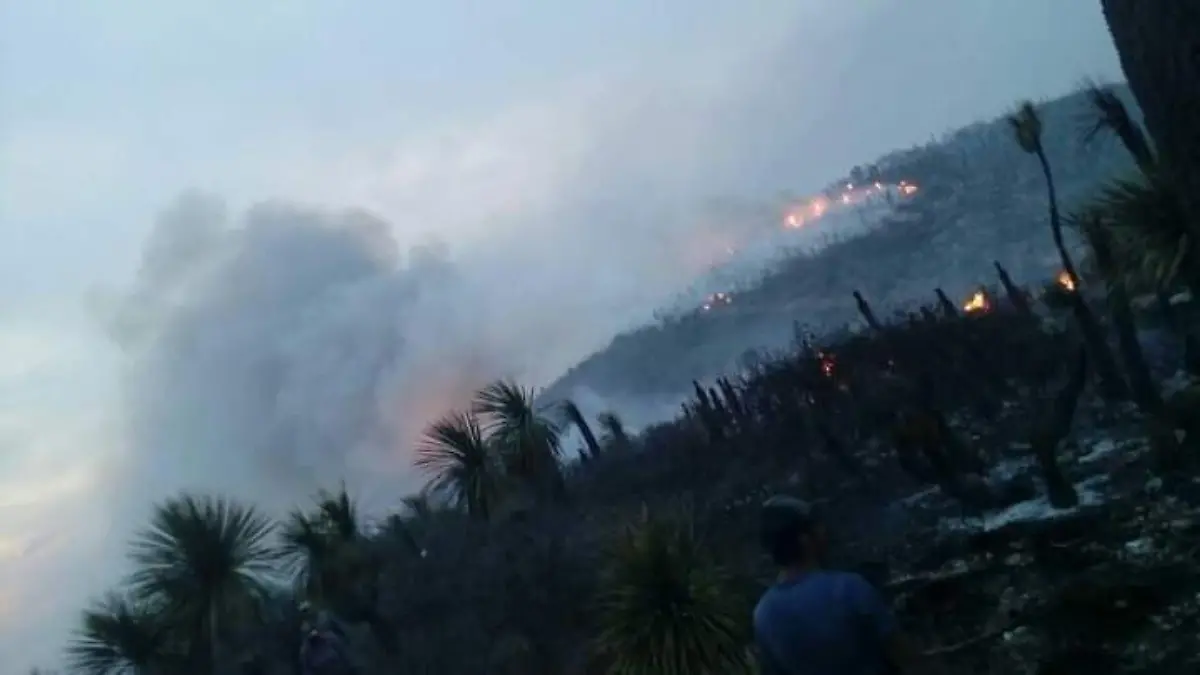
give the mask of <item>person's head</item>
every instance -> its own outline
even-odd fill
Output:
[[[762,506],[761,523],[761,540],[764,548],[776,565],[782,568],[790,568],[820,565],[824,560],[827,544],[825,529],[816,518],[810,505],[802,500],[785,496],[776,496],[766,501]]]

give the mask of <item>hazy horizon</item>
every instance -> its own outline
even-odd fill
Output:
[[[39,3],[0,0],[0,523],[0,665],[5,672],[54,663],[80,608],[120,578],[122,544],[151,503],[181,488],[214,490],[281,509],[344,477],[374,504],[394,503],[419,482],[408,468],[408,445],[423,424],[482,380],[507,375],[542,384],[640,318],[709,264],[717,241],[696,235],[728,226],[710,205],[721,198],[770,205],[780,192],[810,192],[859,163],[1003,111],[1018,99],[1060,96],[1084,78],[1117,79],[1120,72],[1097,3],[1022,5],[1000,0],[859,3],[707,0],[576,7],[520,0],[405,7],[381,2],[339,6],[313,0]]]

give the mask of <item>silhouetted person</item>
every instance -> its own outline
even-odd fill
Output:
[[[872,585],[857,574],[826,570],[823,566],[827,545],[826,531],[814,516],[809,505],[801,500],[781,496],[770,499],[763,505],[761,525],[762,544],[780,570],[777,580],[763,595],[754,611],[754,631],[764,675],[886,675],[904,671],[910,661],[910,653],[887,604]]]

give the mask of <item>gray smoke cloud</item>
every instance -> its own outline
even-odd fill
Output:
[[[485,378],[499,375],[497,345],[484,339],[487,313],[462,301],[475,295],[438,245],[424,245],[402,254],[386,223],[366,213],[324,211],[284,204],[262,204],[232,218],[216,197],[189,193],[164,212],[148,242],[138,283],[110,314],[114,331],[127,353],[126,383],[130,478],[157,491],[186,488],[260,497],[276,506],[346,477],[398,478],[407,474],[407,449],[426,418],[451,405]]]
[[[574,146],[554,157],[554,194],[530,208],[478,215],[490,226],[473,238],[430,237],[398,216],[391,222],[359,210],[276,201],[237,212],[216,195],[186,193],[163,210],[145,244],[140,269],[130,288],[108,302],[104,314],[111,336],[123,348],[127,451],[120,483],[154,488],[125,491],[133,499],[116,501],[122,521],[137,522],[149,499],[181,489],[218,491],[284,509],[317,489],[345,480],[379,507],[420,486],[411,469],[411,450],[428,420],[466,402],[475,389],[500,376],[543,385],[583,356],[603,346],[617,331],[642,321],[754,225],[771,228],[775,222],[714,215],[697,199],[715,184],[701,160],[695,141],[712,133],[723,103],[704,88],[638,89],[626,86],[622,91],[597,90],[567,104],[561,115],[597,112],[554,130]],[[589,135],[579,140],[581,122]]]

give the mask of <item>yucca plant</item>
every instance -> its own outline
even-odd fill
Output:
[[[1089,104],[1089,109],[1084,117],[1084,141],[1089,142],[1108,134],[1115,136],[1132,156],[1139,168],[1144,172],[1150,172],[1157,163],[1153,149],[1143,130],[1130,113],[1127,107],[1112,87],[1089,81],[1083,89]]]
[[[283,523],[280,534],[280,550],[286,567],[293,576],[297,587],[309,599],[318,601],[325,596],[323,579],[333,557],[333,543],[327,535],[320,519],[302,510],[294,510]]]
[[[1164,174],[1149,138],[1111,87],[1092,85],[1088,88],[1091,121],[1084,136],[1091,140],[1103,131],[1118,139],[1135,161],[1139,170],[1135,175],[1108,183],[1075,220],[1102,228],[1100,234],[1108,239],[1112,266],[1109,283],[1116,277],[1133,292],[1154,292],[1163,320],[1185,341],[1186,365],[1190,368],[1200,353],[1200,344],[1179,318],[1167,300],[1169,290],[1184,284],[1195,293],[1200,289],[1200,256],[1197,252],[1197,241],[1188,226],[1186,209],[1177,185]]]
[[[1064,235],[1064,223],[1059,207],[1056,187],[1051,167],[1042,142],[1043,125],[1035,104],[1024,100],[1008,118],[1009,126],[1018,145],[1023,151],[1036,157],[1041,168],[1046,183],[1051,234],[1060,258],[1062,269],[1071,279],[1080,280],[1076,266],[1066,246]],[[1109,400],[1124,398],[1127,393],[1127,387],[1105,338],[1103,329],[1080,293],[1073,293],[1068,298],[1073,315],[1083,335],[1092,358],[1092,362],[1099,381],[1101,391]]]
[[[282,526],[280,552],[289,564],[298,584],[311,602],[324,603],[337,600],[336,596],[345,585],[355,583],[361,572],[362,555],[366,543],[356,505],[343,485],[337,493],[322,491],[317,494],[315,508],[311,512],[299,509],[292,512]]]
[[[1197,267],[1180,202],[1168,185],[1151,174],[1140,174],[1115,180],[1102,187],[1087,210],[1090,216],[1098,220],[1112,233],[1116,260],[1131,286],[1142,291],[1163,287],[1169,288],[1183,281],[1195,290],[1197,286]]]
[[[1174,183],[1164,176],[1150,140],[1112,88],[1093,84],[1086,89],[1090,107],[1084,132],[1085,140],[1097,139],[1102,134],[1117,138],[1139,167],[1133,176],[1106,184],[1087,210],[1091,216],[1112,231],[1115,259],[1134,287],[1156,288],[1173,285],[1179,272],[1188,283],[1196,281],[1194,244],[1190,236],[1183,201]]]
[[[1200,81],[1197,77],[1196,55],[1200,49],[1200,14],[1191,2],[1148,2],[1144,0],[1100,0],[1104,15],[1120,59],[1123,73],[1143,113],[1148,133],[1161,156],[1160,163],[1169,174],[1171,182],[1179,187],[1187,225],[1194,240],[1200,240],[1200,165],[1195,150],[1200,144],[1200,125],[1197,121],[1197,103],[1200,99]]]
[[[186,495],[169,500],[156,508],[150,526],[134,542],[131,558],[136,568],[129,581],[138,601],[162,606],[165,619],[189,634],[191,659],[208,664],[206,670],[219,668],[221,639],[237,625],[255,618],[265,591],[265,581],[274,571],[277,554],[269,542],[274,524],[254,509],[224,499]]]
[[[595,658],[612,675],[725,675],[750,672],[747,655],[749,608],[736,583],[703,547],[689,518],[653,516],[645,509],[639,518],[622,532],[608,558],[599,586],[597,608],[598,631],[593,644]]]
[[[109,593],[85,610],[80,627],[67,647],[67,660],[73,671],[85,675],[154,675],[167,673],[170,667],[178,665],[176,655],[171,653],[171,627],[161,612],[161,608],[145,602],[141,602],[119,593]]]
[[[1071,508],[1078,504],[1079,497],[1076,489],[1063,472],[1058,457],[1058,446],[1069,434],[1073,423],[1079,399],[1086,385],[1088,370],[1087,348],[1080,348],[1074,358],[1066,382],[1044,411],[1043,416],[1035,428],[1031,446],[1039,465],[1046,488],[1048,501],[1056,508]]]
[[[524,482],[537,494],[559,500],[565,497],[565,483],[561,465],[560,429],[550,418],[534,405],[535,392],[508,380],[498,380],[478,391],[473,404],[473,412],[478,415],[489,442],[496,446],[509,476]]]
[[[401,503],[404,509],[406,518],[416,521],[425,521],[433,518],[437,509],[432,496],[426,489],[421,491],[401,498]]]
[[[1118,347],[1129,379],[1130,389],[1134,400],[1144,413],[1152,417],[1162,417],[1165,413],[1163,399],[1152,374],[1138,338],[1134,312],[1124,279],[1120,275],[1110,232],[1099,220],[1079,223],[1081,230],[1089,242],[1098,270],[1104,279],[1107,290],[1107,300],[1118,338]]]
[[[1023,316],[1033,316],[1033,312],[1028,299],[1027,293],[1015,284],[1008,272],[999,261],[994,261],[993,263],[1009,301]],[[954,308],[954,305],[946,298],[943,303],[949,303],[949,307]]]
[[[377,610],[376,603],[381,559],[374,540],[366,536],[357,506],[344,485],[337,492],[319,491],[313,512],[293,511],[283,528],[281,553],[291,562],[299,588],[313,605],[331,610],[342,619],[355,623],[362,622],[369,626],[381,646],[390,648],[392,641],[390,628]]]
[[[445,494],[451,502],[462,507],[470,517],[486,520],[490,517],[498,498],[501,481],[501,467],[492,447],[485,438],[477,418],[472,413],[454,412],[434,422],[427,430],[416,450],[415,466],[431,475],[427,488],[430,492]]]
[[[577,404],[570,400],[563,400],[560,405],[560,410],[565,422],[564,428],[572,426],[578,430],[583,438],[586,450],[583,459],[597,459],[601,453],[601,447],[588,421]]]
[[[603,431],[603,446],[619,451],[628,451],[632,446],[632,440],[629,435],[622,420],[616,412],[608,411],[598,415],[598,421]]]

